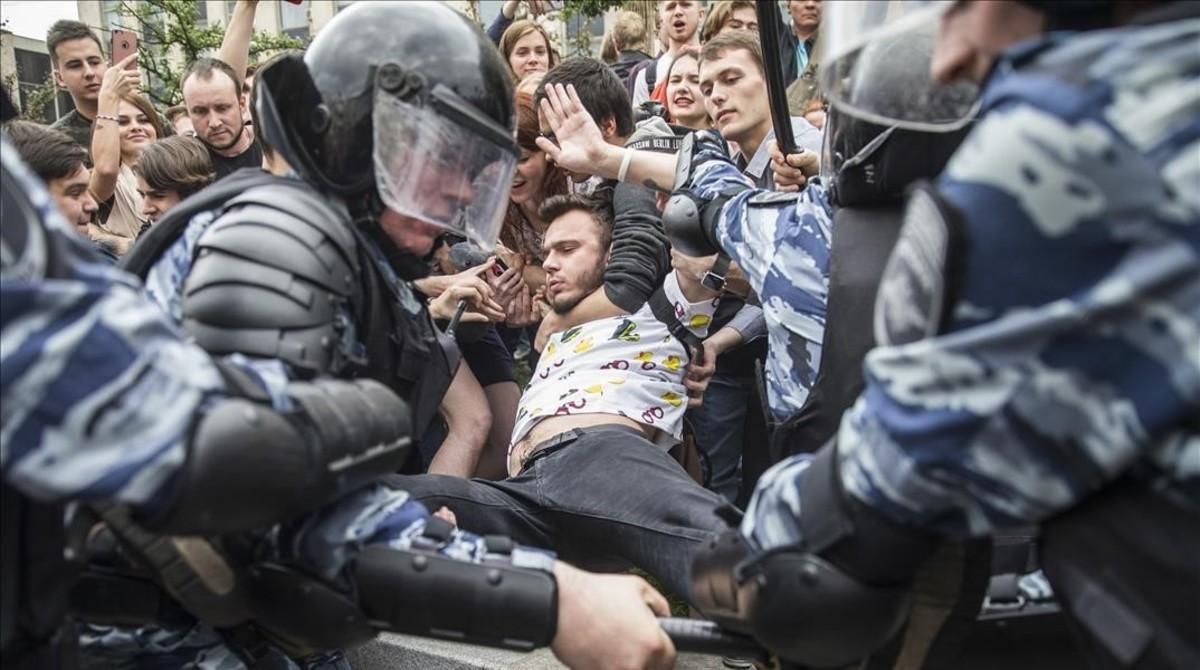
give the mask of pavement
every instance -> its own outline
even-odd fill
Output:
[[[382,634],[376,640],[347,653],[354,670],[559,670],[566,668],[556,660],[548,648],[529,653],[524,653],[402,635]],[[724,670],[720,657],[692,654],[681,654],[676,665],[680,670]]]

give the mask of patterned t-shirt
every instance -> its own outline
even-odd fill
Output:
[[[683,345],[654,314],[647,302],[637,313],[592,321],[551,335],[520,402],[511,444],[516,444],[542,419],[549,416],[579,414],[614,414],[631,419],[671,437],[667,448],[680,440],[687,399],[683,378],[690,356]],[[701,339],[705,338],[717,304],[716,300],[688,303],[673,271],[664,280],[664,290],[680,321]]]

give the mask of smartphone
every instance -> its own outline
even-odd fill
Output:
[[[503,275],[509,268],[502,258],[497,256],[494,264],[491,270],[495,276],[499,277]]]
[[[138,48],[138,37],[136,32],[128,30],[118,29],[111,30],[111,63],[116,64],[131,54],[136,52]],[[135,59],[128,64],[127,69],[136,69],[137,65],[137,60]]]

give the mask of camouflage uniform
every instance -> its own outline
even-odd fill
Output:
[[[766,374],[768,402],[774,418],[782,420],[796,413],[803,405],[814,382],[820,363],[828,290],[832,215],[825,189],[816,182],[799,195],[754,190],[749,178],[742,174],[723,150],[723,143],[704,142],[689,188],[701,199],[713,199],[725,192],[749,187],[726,204],[716,230],[717,244],[739,265],[761,301],[768,328],[769,341]]]
[[[5,211],[4,234],[0,248],[0,367],[3,371],[0,399],[0,460],[5,484],[38,501],[124,502],[151,516],[169,500],[172,478],[187,458],[187,437],[197,415],[226,392],[221,376],[209,355],[186,339],[157,306],[146,300],[136,280],[103,261],[57,212],[44,186],[20,161],[6,140],[1,140],[3,168],[33,204],[34,212]],[[423,535],[428,510],[404,493],[379,484],[350,493],[325,509],[265,533],[264,549],[283,562],[295,564],[349,590],[343,570],[362,547],[380,544],[401,549],[419,545],[458,560],[481,563],[488,554],[483,539],[456,529],[446,541],[431,548]],[[136,629],[88,628],[81,639],[91,661],[107,666],[135,659],[140,666],[230,670],[245,667],[215,632],[202,624],[170,631],[155,627]],[[271,390],[275,406],[287,405],[279,362],[253,361],[235,355],[228,358]],[[518,548],[512,555],[513,566],[550,569],[549,554]],[[305,667],[344,667],[345,660],[335,655],[304,663]]]
[[[877,348],[865,360],[865,391],[843,419],[838,440],[841,480],[847,493],[896,521],[952,535],[983,535],[1004,527],[1043,520],[1075,505],[1123,475],[1192,509],[1199,509],[1200,442],[1195,425],[1200,408],[1200,100],[1194,93],[1200,85],[1200,21],[1194,20],[1071,36],[1052,36],[1011,49],[999,62],[985,90],[980,121],[935,186],[962,217],[961,275],[951,285],[947,323],[936,336]],[[760,482],[741,530],[760,550],[799,542],[799,483],[808,458],[800,456],[775,466]],[[884,274],[876,321],[901,318],[909,297]]]

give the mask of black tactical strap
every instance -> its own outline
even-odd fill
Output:
[[[654,316],[667,327],[672,336],[682,343],[690,354],[700,350],[703,345],[702,340],[688,329],[676,316],[674,306],[666,295],[664,288],[660,287],[649,296],[648,303]]]
[[[121,506],[96,506],[96,511],[116,536],[122,540],[146,565],[153,569],[164,588],[190,612],[207,623],[216,627],[228,627],[243,623],[249,619],[250,613],[238,572],[210,542],[201,538],[178,538],[149,532],[133,522],[128,508]]]

